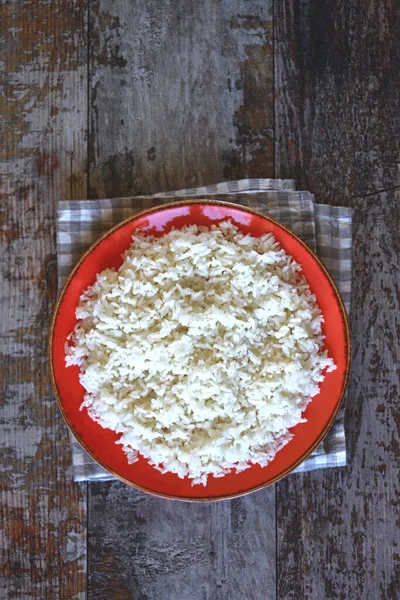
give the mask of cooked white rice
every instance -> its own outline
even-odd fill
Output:
[[[187,226],[157,238],[137,231],[118,271],[106,270],[99,274],[95,283],[82,294],[76,315],[79,320],[67,346],[66,365],[80,365],[80,380],[86,391],[83,404],[92,418],[104,427],[122,434],[119,441],[131,462],[136,462],[138,452],[159,470],[193,478],[193,484],[206,483],[208,474],[219,478],[232,470],[241,471],[253,464],[266,466],[293,435],[288,430],[302,421],[302,413],[313,396],[317,394],[326,368],[331,371],[336,367],[323,348],[322,314],[298,264],[280,247],[271,233],[258,238],[242,235],[232,223],[226,221],[210,228]]]

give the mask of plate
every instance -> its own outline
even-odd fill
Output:
[[[340,295],[331,277],[321,262],[308,246],[288,229],[264,214],[231,203],[203,200],[188,201],[184,200],[153,208],[135,215],[114,227],[89,248],[73,269],[62,291],[55,308],[50,331],[50,358],[52,383],[61,412],[74,435],[89,455],[111,474],[137,489],[163,497],[193,501],[210,501],[240,496],[274,483],[289,473],[308,457],[328,432],[343,401],[350,365],[350,338],[348,320]],[[142,458],[130,466],[121,447],[115,443],[119,435],[98,425],[88,415],[86,409],[80,410],[85,389],[79,384],[79,367],[65,367],[65,345],[67,336],[76,324],[75,310],[83,290],[95,282],[96,274],[107,268],[118,268],[122,263],[121,256],[130,244],[132,235],[136,228],[159,237],[173,228],[180,228],[187,224],[210,225],[229,218],[242,232],[256,237],[271,231],[284,250],[299,263],[312,291],[316,296],[324,317],[323,333],[326,337],[325,344],[338,369],[327,374],[318,395],[313,398],[303,414],[307,421],[292,428],[293,438],[266,467],[254,466],[240,473],[231,473],[222,478],[209,477],[206,486],[192,486],[189,479],[181,479],[170,473],[162,474]]]

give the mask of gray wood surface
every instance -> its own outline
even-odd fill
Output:
[[[400,591],[399,552],[400,543],[399,508],[400,489],[399,408],[400,389],[399,382],[398,334],[400,329],[399,282],[400,248],[400,190],[354,200],[354,278],[352,319],[353,361],[346,416],[348,467],[290,476],[277,485],[278,562],[278,598],[284,600],[294,598],[314,599],[333,598],[372,600],[396,600]]]
[[[89,187],[91,197],[109,197],[176,189],[252,175],[270,177],[273,173],[272,135],[273,123],[272,16],[271,3],[260,0],[187,1],[169,2],[154,1],[141,2],[101,0],[90,7],[90,86]],[[117,482],[109,484],[90,484],[88,497],[89,533],[88,598],[153,600],[275,600],[275,490],[271,489],[242,499],[205,506],[170,502],[148,497]]]
[[[400,101],[400,4],[394,0],[358,3],[315,1],[229,0],[127,0],[11,1],[0,3],[1,40],[0,97],[1,138],[0,153],[0,599],[123,600],[396,600],[400,595],[399,467],[400,463],[399,423]],[[346,421],[349,461],[348,467],[290,476],[274,487],[240,499],[207,505],[184,504],[156,499],[137,492],[119,482],[78,485],[73,482],[68,436],[50,389],[47,356],[47,332],[56,293],[55,212],[57,199],[113,196],[169,190],[247,176],[268,177],[295,177],[298,186],[315,192],[319,201],[354,206],[353,364]]]
[[[86,486],[75,485],[72,479],[70,447],[66,428],[51,391],[47,354],[47,340],[50,316],[57,293],[57,265],[55,251],[55,204],[60,197],[83,197],[86,193],[86,135],[85,56],[86,40],[84,32],[85,2],[3,2],[0,8],[1,38],[0,103],[1,124],[0,165],[0,390],[0,598],[21,600],[50,598],[83,599],[86,579]]]
[[[90,485],[89,510],[89,575],[88,590],[89,598],[128,600],[220,600],[245,598],[250,600],[275,599],[275,489],[270,488],[244,498],[215,503],[200,504],[175,502],[151,497],[136,491],[119,482]]]
[[[399,597],[400,583],[399,549],[400,545],[399,503],[400,491],[399,335],[400,327],[399,287],[400,281],[400,190],[399,174],[400,154],[399,85],[400,15],[398,2],[372,2],[361,4],[317,2],[275,3],[275,111],[277,176],[294,176],[299,184],[315,192],[318,200],[354,207],[354,270],[352,308],[353,363],[348,395],[346,426],[349,464],[346,468],[290,476],[277,485],[277,525],[278,599],[394,600]]]
[[[297,2],[283,0],[275,3],[275,88],[276,108],[275,131],[276,172],[279,177],[294,177],[299,188],[313,190],[321,201],[341,204],[344,198],[363,196],[400,185],[400,116],[399,105],[400,83],[399,73],[400,57],[400,5],[398,0],[370,0],[362,2],[304,0]]]
[[[138,193],[149,193],[206,184],[248,176],[271,176],[273,172],[273,101],[272,0],[202,0],[150,1],[126,0],[102,0],[90,4],[90,197],[113,197]]]

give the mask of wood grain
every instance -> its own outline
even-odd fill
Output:
[[[199,3],[193,0],[135,2],[102,0],[90,4],[90,197],[108,197],[182,188],[250,175],[267,177],[273,174],[272,133],[273,126],[272,33],[271,3],[259,0],[207,1]],[[89,488],[89,569],[88,594],[90,599],[147,600],[275,600],[275,492],[273,488],[238,500],[209,505],[183,504],[148,497],[117,482],[106,484],[91,484]]]
[[[277,485],[278,599],[395,600],[400,588],[399,466],[400,462],[399,363],[400,302],[399,291],[400,239],[399,141],[398,71],[400,42],[398,2],[372,2],[364,4],[313,2],[307,0],[300,3],[287,1],[276,3],[275,18],[276,144],[277,176],[295,177],[298,184],[315,192],[318,200],[354,206],[354,271],[352,305],[353,362],[346,419],[349,465],[345,468],[290,476]]]
[[[275,21],[276,173],[278,177],[294,177],[299,188],[314,190],[319,200],[339,204],[346,198],[366,195],[400,185],[400,115],[398,98],[400,93],[399,65],[400,61],[400,3],[396,0],[371,0],[360,2],[303,0],[299,2],[284,0],[275,4]]]
[[[86,556],[85,507],[86,490],[72,482],[70,446],[67,431],[52,395],[47,362],[47,338],[50,315],[57,291],[55,243],[55,203],[59,197],[83,197],[86,193],[86,168],[85,36],[84,19],[86,2],[54,0],[51,4],[43,2],[8,2],[1,5],[2,38],[0,88],[1,139],[0,156],[0,323],[2,332],[0,346],[0,386],[2,391],[0,403],[0,562],[1,566],[0,595],[3,600],[58,598],[68,600],[84,597]]]
[[[272,4],[270,0],[207,0],[200,2],[193,0],[162,1],[99,0],[90,3],[90,197],[111,197],[141,193],[151,193],[200,185],[247,176],[270,177],[273,173],[273,107]]]
[[[275,125],[273,121],[272,0],[169,1],[54,0],[50,2],[13,1],[1,3],[2,36],[0,86],[1,144],[0,151],[0,317],[2,336],[0,347],[0,473],[0,595],[1,599],[84,598],[86,573],[86,487],[73,484],[68,437],[50,391],[47,361],[47,328],[56,293],[55,206],[58,198],[100,197],[153,192],[248,176],[271,177],[276,153],[276,176],[296,178],[298,186],[315,191],[320,201],[355,206],[353,317],[354,359],[347,414],[349,467],[289,476],[274,488],[238,500],[207,505],[173,503],[145,496],[118,482],[90,485],[89,502],[88,598],[99,600],[276,600],[275,570],[279,600],[395,600],[400,589],[399,546],[399,305],[400,113],[399,109],[400,7],[394,0],[360,2],[275,2]]]
[[[181,598],[191,600],[261,599],[272,600],[275,596],[275,490],[270,488],[241,499],[208,504],[184,503],[155,498],[134,490],[119,482],[90,485],[89,536],[89,598],[113,600],[177,600]]]
[[[278,553],[278,599],[300,598],[307,600],[323,598],[365,600],[396,600],[400,587],[400,536],[399,503],[400,493],[399,470],[400,458],[399,357],[400,299],[398,286],[400,257],[400,191],[357,199],[354,203],[354,280],[352,307],[353,362],[346,415],[346,431],[348,443],[348,467],[288,477],[277,485]]]

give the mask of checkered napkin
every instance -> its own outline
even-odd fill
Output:
[[[98,237],[120,221],[139,211],[174,199],[197,198],[210,198],[238,203],[265,213],[287,226],[316,251],[332,275],[340,291],[348,313],[350,309],[352,241],[352,210],[344,207],[333,207],[315,203],[313,194],[306,191],[296,191],[294,181],[290,180],[256,179],[247,179],[236,181],[226,182],[210,186],[146,196],[97,200],[71,201],[60,201],[58,209],[57,234],[57,246],[60,289],[71,269],[81,255]],[[340,411],[329,433],[308,459],[297,468],[296,472],[308,471],[321,468],[342,466],[346,464],[346,449],[344,425],[344,411]],[[83,449],[71,433],[74,479],[78,481],[91,480],[108,480],[114,478],[101,468]]]

